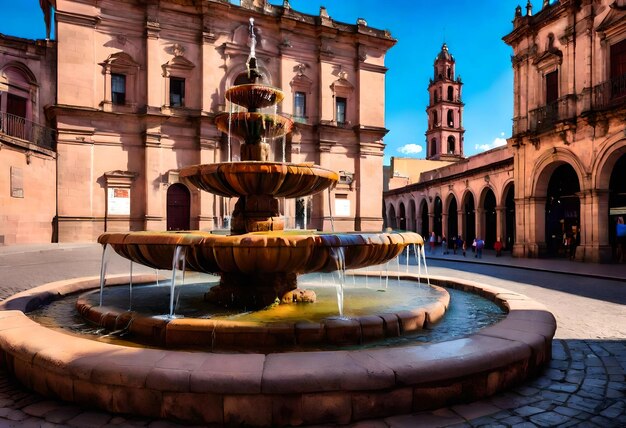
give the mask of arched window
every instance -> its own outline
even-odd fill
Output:
[[[431,141],[430,152],[430,156],[435,156],[437,152],[436,146],[437,146],[436,142],[437,144],[436,138],[433,138]]]
[[[433,113],[432,117],[433,121],[433,125],[434,127],[438,126],[438,114],[436,110],[434,110]]]
[[[453,88],[452,86],[448,86],[447,91],[447,100],[449,101],[453,101]]]
[[[449,127],[453,127],[454,125],[454,121],[453,112],[452,110],[448,110],[447,113],[447,123]]]
[[[454,136],[448,136],[447,140],[448,150],[448,154],[454,154],[456,149],[455,138]]]
[[[450,67],[448,65],[447,70],[447,77],[448,79],[452,79],[452,71]]]

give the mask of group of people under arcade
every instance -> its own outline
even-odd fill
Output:
[[[456,255],[458,250],[464,257],[466,257],[468,246],[467,241],[464,240],[461,235],[453,237],[449,242],[445,235],[441,236],[438,236],[432,231],[428,241],[431,254],[435,254],[435,249],[437,245],[441,245],[442,255],[446,255],[450,253],[450,249],[452,249],[453,254]],[[475,258],[482,258],[485,242],[479,235],[472,242],[469,248],[470,248]],[[504,247],[499,236],[493,246],[495,251],[496,257],[501,257]]]

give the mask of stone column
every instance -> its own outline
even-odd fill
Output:
[[[480,236],[484,241],[485,236],[485,232],[484,228],[485,220],[484,218],[485,214],[485,210],[482,208],[476,207],[475,210],[475,225],[476,237]]]
[[[527,199],[528,209],[527,239],[526,254],[527,257],[538,257],[545,254],[547,249],[545,233],[545,211],[546,197],[531,197]]]
[[[164,91],[163,78],[159,53],[161,49],[159,45],[159,34],[161,30],[158,20],[158,5],[152,5],[147,7],[146,26],[146,69],[147,91],[147,102],[148,108],[159,108],[164,104],[163,89]]]
[[[505,246],[505,239],[506,224],[505,226],[506,218],[506,206],[495,206],[496,216],[496,239],[499,237]]]
[[[163,170],[162,166],[161,151],[162,149],[160,143],[161,138],[160,125],[147,130],[144,135],[145,155],[145,167],[144,171],[145,187],[145,230],[165,230],[165,220],[163,210],[163,194],[167,191],[160,186],[162,181],[160,175]]]

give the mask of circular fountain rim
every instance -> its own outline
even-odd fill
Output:
[[[332,422],[345,423],[419,411],[459,402],[474,401],[499,392],[539,373],[551,358],[551,344],[556,328],[554,316],[541,304],[523,295],[473,281],[433,276],[432,279],[487,297],[506,307],[509,312],[504,320],[467,337],[434,344],[386,349],[269,354],[220,354],[128,348],[122,346],[99,343],[53,331],[34,322],[22,313],[59,294],[68,294],[90,282],[97,283],[97,277],[67,280],[44,285],[13,296],[0,303],[0,359],[15,376],[29,387],[42,394],[80,403],[86,402],[109,411],[206,423],[246,424],[256,426],[316,424]],[[119,283],[127,276],[119,276]]]

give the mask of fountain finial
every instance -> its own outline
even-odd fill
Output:
[[[248,69],[248,77],[251,82],[255,83],[258,78],[262,77],[257,67],[256,50],[256,36],[254,30],[254,18],[250,16],[249,21],[250,45],[250,53],[246,64]]]

